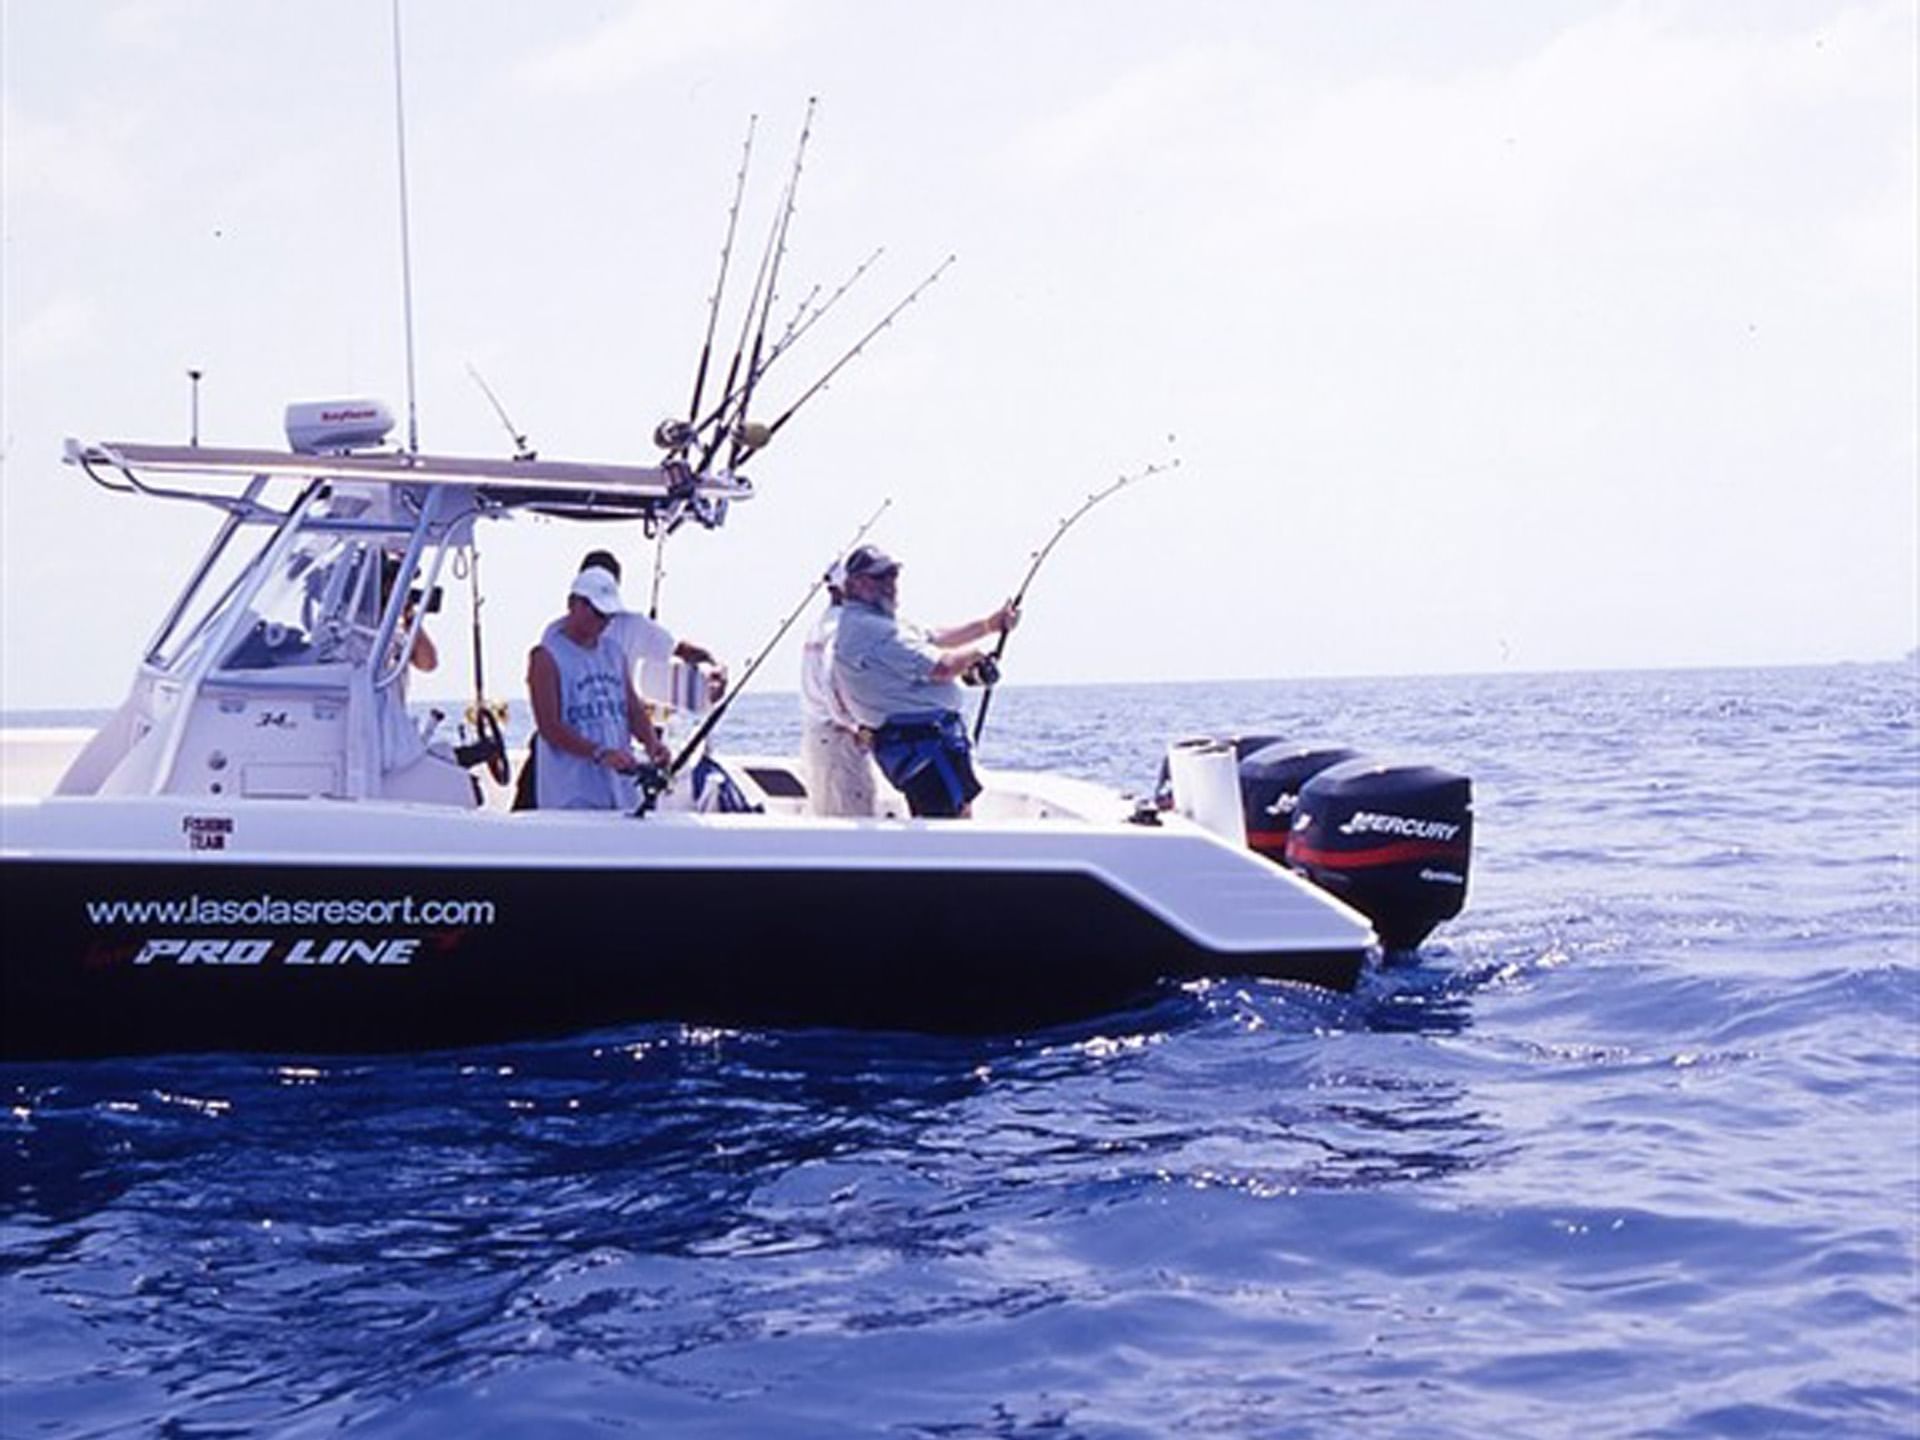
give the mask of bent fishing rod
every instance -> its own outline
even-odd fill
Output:
[[[808,588],[798,605],[786,616],[762,650],[756,654],[664,771],[654,768],[650,775],[642,774],[643,797],[635,816],[643,816],[650,811],[659,796],[699,750],[735,700],[826,583],[827,570],[823,569]],[[892,503],[890,497],[885,499],[834,558],[836,562],[859,546],[864,537],[883,516]]]
[[[1063,538],[1082,518],[1102,502],[1138,480],[1178,468],[1180,461],[1176,458],[1164,463],[1152,464],[1139,471],[1123,475],[1109,485],[1088,495],[1079,507],[1061,520],[1050,537],[1034,554],[1022,581],[1009,602],[1016,611],[1020,608],[1039,571]],[[1006,649],[1010,632],[1004,628],[986,666],[983,692],[972,735],[973,744],[978,744],[998,681],[998,664]]]

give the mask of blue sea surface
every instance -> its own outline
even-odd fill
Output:
[[[1450,765],[1476,781],[1476,850],[1469,907],[1413,960],[1379,969],[1350,997],[1225,978],[1062,1031],[981,1039],[638,1026],[537,1045],[389,1058],[190,1057],[8,1068],[0,1238],[0,1435],[19,1437],[139,1436],[1406,1437],[1899,1437],[1920,1429],[1920,682],[1911,666],[1005,690],[995,704],[984,757],[1146,789],[1168,738],[1258,730]],[[797,735],[790,699],[747,697],[727,725],[732,749],[783,748]],[[913,936],[872,936],[914,966]],[[1020,919],[982,915],[983,943]]]

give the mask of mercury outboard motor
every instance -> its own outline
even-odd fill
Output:
[[[1285,851],[1285,864],[1367,916],[1387,951],[1416,948],[1438,923],[1459,913],[1465,901],[1472,829],[1471,785],[1467,777],[1426,765],[1388,765],[1360,757],[1322,769],[1300,787]]]
[[[1347,747],[1309,746],[1279,740],[1240,752],[1239,777],[1249,847],[1277,863],[1283,863],[1300,788],[1313,776],[1334,765],[1355,758],[1359,752]]]

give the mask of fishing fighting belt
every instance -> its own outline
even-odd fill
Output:
[[[887,779],[908,798],[914,815],[956,816],[981,789],[970,768],[970,748],[960,716],[954,711],[920,712],[893,717],[873,732],[873,757]]]

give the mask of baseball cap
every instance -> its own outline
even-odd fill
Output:
[[[881,576],[899,571],[901,563],[877,545],[862,545],[850,553],[846,558],[843,565],[845,577],[850,578],[862,575]]]
[[[595,568],[603,570],[612,575],[617,583],[622,577],[622,568],[617,558],[609,551],[602,549],[594,549],[585,555],[580,564],[580,570]]]
[[[603,569],[589,568],[576,575],[569,589],[568,595],[582,598],[604,617],[611,617],[625,610],[617,581]]]

